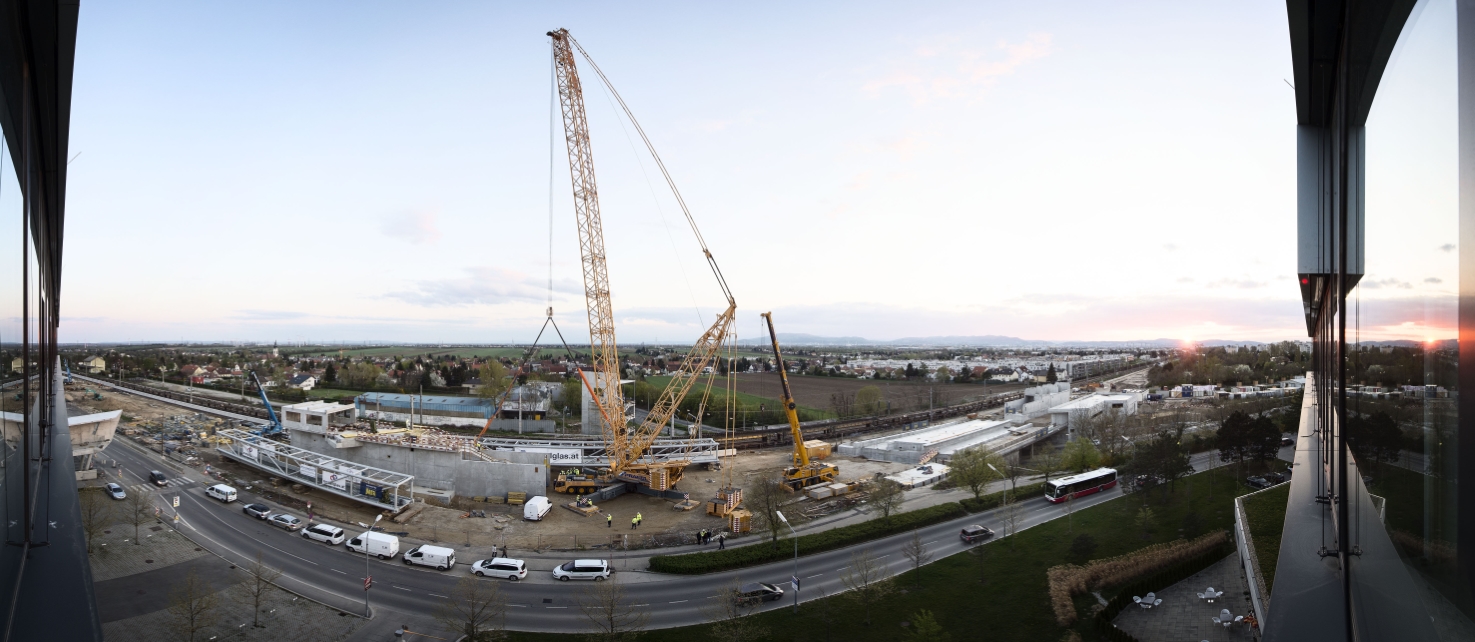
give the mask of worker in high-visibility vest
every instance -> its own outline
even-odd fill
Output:
[[[612,514],[607,514],[607,526],[608,528],[612,528]]]

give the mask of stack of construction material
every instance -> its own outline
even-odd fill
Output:
[[[806,449],[812,459],[822,460],[828,458],[832,452],[832,445],[822,440],[807,440],[804,443]]]
[[[745,533],[751,531],[751,513],[745,509],[738,509],[731,512],[729,516],[730,517],[729,526],[731,531],[735,533]]]
[[[521,505],[525,503],[526,499],[526,492],[510,492],[507,493],[507,503],[513,505]]]

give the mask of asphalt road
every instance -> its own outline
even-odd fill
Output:
[[[239,507],[259,499],[242,489],[240,502],[226,505],[204,496],[205,478],[194,470],[171,469],[175,479],[160,494],[166,513],[174,495],[179,497],[180,530],[198,543],[235,564],[248,564],[259,551],[266,563],[284,571],[279,583],[290,590],[352,613],[364,613],[364,558],[340,547],[321,544],[271,526],[242,513]],[[634,604],[650,607],[652,629],[708,622],[703,609],[721,588],[736,580],[769,582],[786,588],[794,567],[791,561],[702,576],[671,576],[626,569],[617,553],[612,560],[615,581],[621,581]],[[550,570],[564,560],[528,558],[529,576],[521,582],[500,581],[509,600],[508,629],[574,633],[585,630],[585,618],[578,606],[580,582],[556,582]],[[460,559],[454,569],[444,572],[404,565],[400,560],[382,561],[375,559],[366,562],[375,583],[369,597],[375,612],[397,623],[399,614],[423,622],[451,592],[456,581],[466,573],[473,559]],[[841,579],[855,550],[867,549],[884,564],[889,575],[909,568],[901,547],[911,537],[909,533],[839,550],[800,558],[797,573],[801,580],[801,602],[846,590]],[[921,529],[921,537],[936,560],[968,548],[957,536],[962,526],[977,523],[1003,533],[1003,522],[990,511]],[[167,465],[120,439],[105,454],[121,464],[120,474],[128,487],[145,482],[148,471]],[[1018,528],[1024,529],[1064,515],[1064,508],[1036,498],[1023,502]],[[1076,501],[1079,509],[1123,496],[1115,489]],[[791,593],[781,601],[763,605],[764,610],[791,606]]]

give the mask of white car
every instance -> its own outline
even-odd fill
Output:
[[[426,544],[415,547],[403,555],[402,559],[405,564],[414,564],[432,567],[443,571],[453,567],[456,562],[453,549]]]
[[[302,530],[303,537],[333,545],[343,544],[345,537],[345,533],[343,529],[326,524],[318,524]]]
[[[610,576],[611,569],[607,560],[584,559],[571,561],[555,568],[553,572],[553,577],[561,581],[566,581],[574,579],[602,581]]]
[[[301,528],[303,523],[301,519],[291,515],[279,513],[271,515],[267,520],[268,523],[285,529],[289,531],[295,531]]]
[[[476,576],[502,578],[518,581],[527,575],[526,563],[522,560],[503,558],[495,558],[493,559],[476,561],[471,566],[472,571]]]

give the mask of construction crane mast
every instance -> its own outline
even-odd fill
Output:
[[[584,380],[585,390],[595,398],[601,414],[612,476],[643,483],[657,490],[666,490],[678,481],[689,460],[657,462],[642,458],[700,375],[714,361],[731,328],[736,311],[736,303],[712,255],[667,170],[628,107],[589,56],[564,28],[546,33],[552,38],[554,65],[564,125],[578,229],[590,331],[594,381]],[[619,363],[604,243],[588,126],[581,84],[574,57],[575,48],[586,59],[619,104],[649,150],[676,197],[727,300],[728,307],[694,345],[678,371],[642,423],[633,429],[627,427],[624,399],[619,384]]]
[[[838,474],[838,468],[833,465],[812,461],[804,440],[797,412],[797,405],[793,398],[787,378],[787,370],[783,360],[773,323],[771,312],[761,313],[767,324],[775,360],[774,366],[779,375],[782,388],[782,402],[791,430],[791,434],[794,446],[792,466],[785,470],[785,480],[789,487],[796,490],[816,484],[832,482]]]

